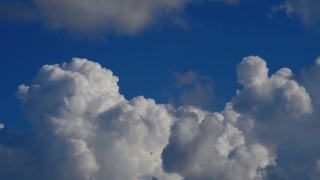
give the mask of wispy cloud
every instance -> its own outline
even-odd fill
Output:
[[[13,1],[6,1],[0,2],[0,14],[2,19],[24,21],[42,21],[48,28],[57,29],[63,29],[75,34],[83,34],[90,37],[105,35],[106,33],[111,32],[117,34],[126,34],[133,35],[144,30],[152,25],[161,24],[161,21],[165,19],[170,19],[174,25],[176,24],[184,28],[188,28],[188,23],[181,16],[184,12],[185,7],[198,0],[154,0],[150,1],[142,0],[93,0],[89,1],[85,0],[37,0],[23,1],[15,0]],[[212,2],[220,1],[229,4],[236,4],[238,0],[215,0]]]
[[[273,13],[275,13],[280,10],[285,10],[288,17],[292,17],[293,13],[294,14],[301,18],[302,22],[307,25],[309,26],[313,25],[317,25],[318,22],[319,24],[320,18],[320,1],[316,0],[286,0],[281,4],[277,6],[272,7],[271,9]]]
[[[214,90],[214,84],[211,78],[203,75],[200,75],[196,72],[191,70],[186,73],[181,73],[173,72],[171,78],[173,81],[170,88],[165,89],[164,94],[169,98],[169,102],[175,106],[188,105],[197,106],[206,109],[208,108],[213,109],[215,104],[214,99],[215,101]],[[171,93],[171,91],[175,91]]]

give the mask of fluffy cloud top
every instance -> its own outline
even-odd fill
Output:
[[[35,126],[27,133],[16,133],[0,125],[0,167],[0,179],[28,179],[32,180],[43,179],[71,179],[154,180],[180,180],[184,179],[195,180],[209,179],[218,180],[310,179],[319,179],[320,144],[316,137],[320,136],[319,129],[320,121],[318,120],[320,109],[318,78],[320,71],[319,60],[313,65],[302,69],[300,76],[296,76],[286,67],[269,76],[266,62],[258,57],[250,56],[243,59],[237,66],[238,81],[244,88],[227,104],[222,112],[210,112],[194,106],[183,106],[177,109],[170,105],[157,104],[151,99],[146,99],[142,96],[127,100],[119,93],[118,78],[110,71],[93,62],[83,59],[74,58],[72,62],[59,65],[46,65],[42,67],[30,86],[20,85],[16,94],[20,101],[27,120]]]
[[[172,132],[169,144],[163,152],[164,166],[165,170],[169,172],[175,172],[189,179],[239,180],[254,180],[263,178],[262,170],[268,165],[274,164],[274,158],[265,147],[258,143],[246,144],[245,139],[242,132],[237,128],[232,125],[225,120],[223,115],[219,113],[206,112],[200,109],[193,107],[183,107],[177,110],[173,110],[178,120],[172,128]]]
[[[30,139],[32,146],[21,148],[31,157],[22,163],[33,162],[28,166],[33,170],[28,174],[30,179],[106,179],[140,179],[149,179],[153,177],[165,179],[180,179],[178,175],[164,173],[162,169],[161,152],[166,145],[170,134],[170,127],[174,119],[168,114],[164,106],[156,105],[153,100],[138,97],[130,101],[125,100],[123,96],[119,94],[118,79],[111,71],[103,68],[98,64],[84,59],[73,59],[72,63],[67,63],[60,65],[49,65],[43,66],[30,86],[21,85],[16,95],[21,101],[21,105],[29,122],[34,123],[34,129],[24,136]],[[11,179],[10,171],[6,171],[10,174],[3,179]],[[3,153],[10,153],[5,149]]]

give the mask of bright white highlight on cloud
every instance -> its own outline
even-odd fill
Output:
[[[32,180],[81,179],[86,180],[101,179],[124,180],[180,180],[184,179],[193,180],[204,179],[223,180],[306,179],[318,179],[320,175],[320,143],[316,137],[320,136],[319,126],[320,90],[320,67],[318,61],[313,65],[302,69],[300,76],[296,76],[286,67],[269,76],[265,60],[255,56],[250,56],[243,59],[237,66],[238,81],[244,88],[227,104],[222,112],[210,112],[194,106],[183,106],[177,109],[170,105],[162,105],[141,96],[128,101],[119,93],[118,78],[109,70],[102,68],[99,64],[83,59],[74,58],[72,62],[59,65],[46,65],[41,68],[31,85],[20,85],[16,94],[21,101],[21,106],[28,121],[34,125],[33,129],[26,133],[16,133],[7,129],[0,125],[0,167],[0,179],[9,180],[21,179]]]
[[[30,179],[103,179],[107,177],[114,180],[149,179],[153,177],[165,179],[179,179],[180,175],[163,173],[161,154],[167,143],[170,135],[170,127],[175,122],[164,106],[155,104],[154,100],[138,97],[130,101],[125,100],[123,96],[119,94],[118,79],[111,71],[103,68],[98,64],[84,59],[75,59],[71,62],[60,65],[49,65],[43,66],[30,86],[20,85],[17,97],[22,100],[21,105],[29,121],[34,124],[34,129],[29,133],[34,133],[39,139],[34,139],[37,149],[27,149],[35,164],[31,167],[44,173],[30,174]],[[44,154],[35,154],[40,148]],[[41,139],[47,142],[42,145]],[[48,167],[41,165],[47,163]]]

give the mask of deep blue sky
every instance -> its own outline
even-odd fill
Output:
[[[189,28],[185,29],[170,23],[162,23],[161,27],[151,27],[133,36],[108,34],[103,42],[82,37],[77,39],[62,30],[50,30],[44,27],[40,22],[30,23],[20,23],[8,21],[0,21],[0,81],[1,87],[0,100],[0,123],[15,130],[24,131],[31,127],[25,121],[17,99],[14,94],[20,84],[29,84],[41,66],[45,64],[59,64],[63,62],[70,61],[72,57],[86,58],[93,61],[99,62],[102,66],[112,70],[120,79],[120,92],[124,94],[127,99],[140,95],[154,99],[159,103],[167,103],[168,99],[160,92],[169,86],[170,70],[182,73],[192,69],[202,75],[211,77],[215,85],[214,88],[216,96],[226,102],[235,95],[236,88],[242,88],[237,84],[236,73],[236,65],[244,57],[250,55],[257,55],[266,60],[272,73],[282,67],[288,67],[298,74],[301,67],[311,64],[320,53],[320,33],[310,27],[305,27],[297,17],[287,18],[285,12],[278,12],[274,18],[269,18],[267,14],[273,1],[266,3],[262,1],[257,1],[250,3],[245,3],[235,6],[230,6],[220,3],[200,3],[186,8],[185,18],[189,24]]]

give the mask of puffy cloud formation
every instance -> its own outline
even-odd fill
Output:
[[[184,9],[184,7],[197,0],[29,0],[25,1],[21,0],[15,0],[13,1],[5,0],[0,3],[0,17],[11,20],[21,20],[25,21],[42,20],[49,28],[58,29],[66,29],[72,32],[90,34],[99,34],[110,31],[117,33],[134,34],[141,31],[152,24],[158,23],[159,20],[168,17],[177,23],[186,26],[186,23],[178,16]],[[214,0],[224,2],[228,4],[233,4],[237,3],[237,0]]]
[[[229,121],[243,132],[247,142],[258,142],[268,149],[269,153],[276,156],[276,167],[279,179],[307,179],[312,178],[310,174],[320,156],[319,151],[320,145],[315,137],[320,135],[317,127],[319,126],[318,114],[319,110],[318,93],[319,91],[317,73],[319,73],[319,58],[313,66],[302,68],[300,76],[292,74],[291,70],[287,68],[283,68],[279,70],[273,75],[269,76],[265,61],[258,57],[246,57],[237,67],[238,82],[244,86],[243,90],[237,92],[237,96],[232,99],[227,105],[223,113]],[[278,179],[274,177],[269,179]]]
[[[291,17],[293,13],[297,14],[302,20],[305,24],[310,25],[317,23],[320,21],[320,1],[316,0],[284,0],[284,3],[278,6],[275,6],[270,9],[274,12],[275,12],[279,10],[285,10],[287,14],[288,17]]]
[[[21,106],[25,113],[27,120],[34,124],[34,128],[24,135],[28,144],[13,150],[10,146],[5,146],[2,154],[17,154],[25,157],[25,159],[17,160],[17,165],[9,162],[5,165],[12,168],[0,173],[1,179],[10,179],[14,178],[21,179],[66,179],[112,179],[116,180],[149,179],[153,177],[163,179],[181,179],[180,175],[165,173],[162,168],[161,153],[167,144],[173,119],[164,106],[155,104],[154,100],[138,97],[128,102],[119,92],[119,88],[117,84],[118,78],[109,70],[102,68],[99,64],[83,59],[73,59],[72,63],[65,63],[61,65],[47,65],[42,67],[30,86],[21,85],[16,95],[21,101]],[[21,164],[26,166],[31,170],[27,172]],[[16,175],[17,171],[24,171]],[[17,170],[13,168],[22,168]]]
[[[229,180],[254,180],[263,178],[263,169],[268,165],[274,164],[274,156],[268,152],[266,148],[258,143],[246,144],[245,139],[241,131],[226,120],[222,114],[216,113],[206,112],[200,109],[193,107],[182,107],[172,112],[178,120],[172,128],[172,132],[169,144],[163,152],[164,164],[165,170],[169,172],[175,172],[189,179],[206,179]]]
[[[142,96],[127,100],[119,93],[118,78],[110,71],[93,62],[83,59],[74,58],[72,62],[59,65],[44,65],[30,86],[20,85],[16,94],[20,101],[27,120],[35,126],[27,133],[18,133],[0,126],[0,167],[0,179],[28,179],[32,180],[49,179],[76,179],[91,180],[95,179],[130,180],[200,180],[264,180],[273,179],[312,180],[320,178],[320,142],[316,139],[320,135],[319,126],[320,98],[319,94],[320,88],[320,59],[316,60],[314,65],[303,68],[299,76],[293,74],[289,68],[283,68],[270,76],[265,60],[255,56],[250,56],[243,59],[237,66],[238,81],[243,87],[231,101],[227,103],[224,110],[220,112],[210,112],[195,106],[183,106],[176,108],[170,105],[157,104],[151,99],[146,99]]]

